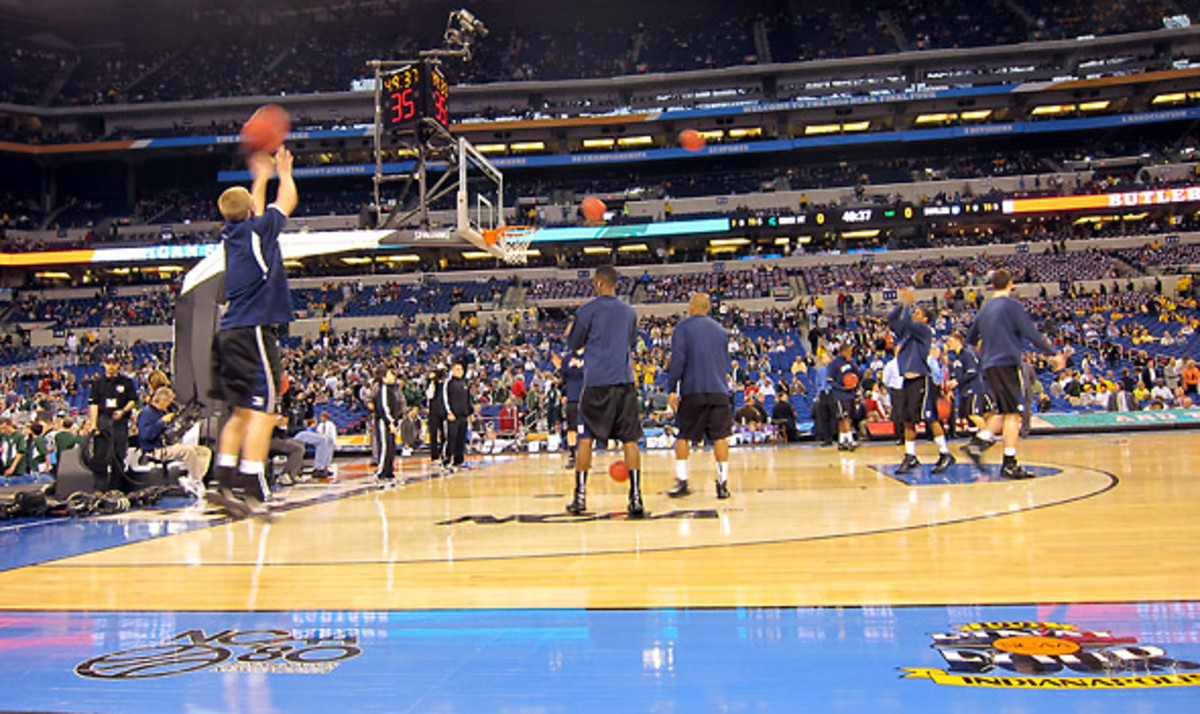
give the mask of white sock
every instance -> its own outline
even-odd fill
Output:
[[[689,469],[687,460],[676,460],[675,465],[676,477],[678,481],[687,482],[689,478]]]
[[[839,443],[846,443],[850,442],[850,432],[839,432]]]
[[[1017,448],[1008,448],[1006,447],[1003,452],[1005,457],[1016,457],[1017,453]]]
[[[231,468],[238,468],[239,459],[237,455],[225,454],[221,453],[217,455],[216,465],[220,467]]]
[[[905,453],[908,455],[916,456],[916,445],[914,441],[909,441],[905,440]]]
[[[722,484],[727,483],[729,462],[717,462],[717,482]]]
[[[983,429],[978,432],[977,437],[982,441],[987,442],[991,442],[995,439],[994,435],[989,429]]]
[[[934,441],[938,448],[940,453],[948,453],[949,449],[947,444],[947,440],[944,434],[943,435],[934,437]]]

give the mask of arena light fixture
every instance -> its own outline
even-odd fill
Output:
[[[635,146],[649,146],[653,144],[653,137],[646,135],[639,135],[635,136],[628,136],[617,139],[617,144],[624,147]]]
[[[463,258],[471,260],[491,258],[495,258],[496,256],[490,252],[482,251],[465,251],[461,253]]]
[[[501,143],[496,144],[478,144],[474,146],[475,150],[482,154],[492,154],[503,153],[507,148],[506,144]]]
[[[395,263],[420,262],[421,259],[419,255],[413,254],[402,254],[400,255],[396,255],[379,258],[380,262]]]
[[[1150,104],[1162,104],[1177,103],[1185,101],[1187,98],[1187,94],[1182,92],[1176,93],[1167,93],[1156,95]]]
[[[647,244],[641,243],[636,244],[622,245],[616,249],[620,252],[648,252],[649,249]]]
[[[758,137],[762,135],[762,131],[761,127],[749,127],[745,128],[735,128],[728,130],[728,136],[735,139],[737,138]]]
[[[342,262],[348,265],[363,265],[371,263],[373,258],[364,256],[362,257],[348,257],[342,258]]]
[[[1111,100],[1099,100],[1097,101],[1086,102],[1078,104],[1081,111],[1101,111],[1107,109],[1111,104]]]
[[[955,113],[931,113],[918,115],[914,122],[919,125],[924,124],[928,124],[945,123],[957,119],[958,115]]]
[[[734,253],[739,250],[739,246],[713,246],[709,245],[708,252],[716,254],[717,253]]]
[[[824,125],[809,125],[805,127],[805,135],[820,135],[838,133],[841,129],[841,124],[826,124]]]
[[[64,272],[41,272],[35,274],[35,277],[40,279],[61,280],[67,280],[71,279],[71,274]]]
[[[993,113],[993,109],[984,109],[980,110],[971,110],[962,112],[960,116],[965,121],[977,121],[984,120],[990,117]]]
[[[878,229],[865,229],[863,230],[851,231],[842,233],[842,238],[853,239],[868,239],[877,237],[882,232]]]
[[[1075,105],[1067,104],[1063,105],[1042,105],[1035,107],[1031,110],[1031,115],[1036,116],[1058,115],[1070,112],[1076,109]]]
[[[586,149],[610,148],[614,146],[615,140],[611,138],[595,138],[591,139],[584,139],[581,145]]]
[[[747,238],[739,237],[740,238],[711,239],[709,245],[713,247],[736,247],[748,245],[751,241]]]
[[[707,141],[716,141],[722,139],[725,134],[723,130],[707,130],[697,132],[701,137]]]
[[[302,262],[298,260],[287,260],[282,263],[283,267],[288,268],[302,268],[303,266]]]
[[[510,145],[511,150],[516,151],[540,151],[545,150],[546,146],[545,142],[539,141],[529,141],[525,142],[515,142]]]
[[[841,126],[842,131],[847,132],[867,131],[870,127],[870,121],[860,121],[858,122],[843,123]]]
[[[605,246],[585,246],[583,249],[583,253],[588,255],[607,254],[612,252],[611,247]]]
[[[779,246],[785,246],[790,244],[791,239],[788,237],[778,237],[774,239],[774,245]]]

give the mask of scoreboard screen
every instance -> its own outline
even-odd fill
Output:
[[[384,125],[391,130],[406,130],[417,124],[424,118],[428,118],[447,129],[449,125],[448,102],[448,85],[439,66],[426,63],[409,64],[382,77],[383,117]]]

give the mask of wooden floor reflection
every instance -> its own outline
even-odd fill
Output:
[[[422,479],[428,468],[422,461],[406,462],[403,473],[416,483],[294,507],[275,523],[224,523],[0,573],[0,609],[77,610],[212,610],[669,607],[1165,601],[1200,598],[1195,572],[1200,563],[1200,492],[1195,483],[1200,433],[1171,432],[1139,435],[1032,439],[1023,444],[1022,460],[1043,475],[1029,481],[1009,482],[974,470],[964,460],[943,478],[921,472],[920,483],[906,484],[888,474],[900,455],[895,445],[868,445],[851,454],[810,447],[759,447],[734,450],[731,468],[732,499],[716,500],[709,453],[692,455],[693,496],[672,500],[665,493],[675,479],[670,454],[650,453],[645,462],[646,521],[625,518],[623,486],[608,479],[603,454],[590,485],[591,515],[576,519],[563,512],[572,481],[560,455],[506,456],[449,477]],[[195,519],[194,512],[113,517]],[[926,470],[935,459],[932,445],[921,445]],[[290,494],[293,499],[329,488],[315,485]],[[351,491],[366,478],[341,486]]]

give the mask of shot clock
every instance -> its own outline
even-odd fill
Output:
[[[383,116],[384,126],[394,130],[410,129],[426,117],[447,129],[449,124],[448,103],[448,85],[439,67],[429,63],[414,63],[384,75],[382,79]]]

